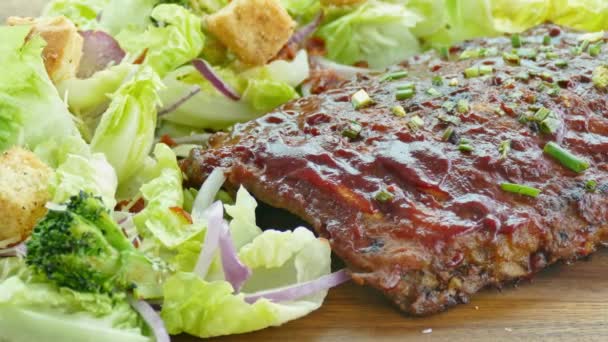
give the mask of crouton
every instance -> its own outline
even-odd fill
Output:
[[[0,249],[19,243],[29,237],[34,226],[46,213],[45,205],[50,199],[48,185],[53,172],[49,167],[39,160],[34,153],[19,148],[13,148],[0,155]]]
[[[279,0],[236,0],[216,13],[207,17],[206,21],[208,30],[215,36],[244,62],[251,65],[262,65],[274,57],[287,42],[293,33],[295,27],[295,23],[284,8],[280,4]]]
[[[47,44],[43,51],[43,58],[47,72],[55,84],[67,79],[75,78],[80,62],[82,56],[83,40],[76,27],[68,18],[62,17],[44,18],[32,18],[10,17],[7,21],[8,25],[32,25],[32,30],[29,36],[39,34],[45,40]]]
[[[364,2],[367,0],[321,0],[321,4],[324,6],[345,6],[356,5]]]

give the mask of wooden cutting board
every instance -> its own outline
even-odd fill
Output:
[[[530,282],[524,282],[515,287],[509,286],[500,291],[493,289],[486,290],[471,299],[471,303],[455,307],[442,314],[421,318],[403,316],[375,291],[352,284],[347,284],[331,291],[323,307],[306,317],[277,328],[271,328],[258,332],[215,339],[220,342],[239,341],[343,341],[351,342],[372,340],[383,341],[601,341],[608,341],[608,251],[600,251],[588,261],[583,261],[570,265],[556,265],[541,273]],[[0,0],[0,21],[10,15],[36,15],[46,0]],[[200,341],[192,337],[181,336],[176,341]]]

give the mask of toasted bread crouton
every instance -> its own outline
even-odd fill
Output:
[[[48,185],[53,172],[49,167],[39,160],[37,156],[31,152],[18,148],[14,148],[1,154],[0,156],[0,248],[2,248],[16,244],[26,239],[30,235],[33,228],[40,218],[46,214],[45,204],[50,200]]]
[[[82,56],[83,40],[76,27],[68,18],[62,17],[44,18],[29,18],[11,17],[6,21],[10,25],[32,25],[32,30],[30,35],[39,34],[45,40],[47,44],[43,51],[43,57],[47,72],[55,84],[66,79],[75,78],[80,62]]]
[[[364,2],[367,0],[321,0],[321,4],[324,6],[347,6],[359,4]]]
[[[233,52],[244,62],[251,65],[263,65],[277,54],[287,42],[293,33],[295,27],[295,23],[284,8],[280,4],[279,0],[235,0],[218,12],[208,17],[206,21],[208,30]]]

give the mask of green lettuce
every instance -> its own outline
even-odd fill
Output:
[[[224,205],[226,212],[232,219],[230,225],[231,236],[236,249],[238,250],[245,245],[251,242],[256,237],[262,233],[262,231],[256,224],[255,210],[257,206],[257,203],[253,197],[247,191],[244,187],[240,187],[237,193],[235,204],[231,205],[226,204]]]
[[[144,31],[130,28],[121,31],[115,37],[122,47],[135,58],[147,50],[145,64],[150,66],[162,77],[182,65],[191,61],[200,54],[204,46],[205,38],[202,32],[202,19],[181,6],[173,4],[160,4],[152,10],[151,19],[163,25],[155,26],[151,25]]]
[[[243,96],[238,102],[228,98],[218,91],[191,66],[184,66],[169,74],[164,80],[167,88],[159,93],[164,104],[169,104],[176,102],[190,92],[196,86],[200,87],[201,91],[172,112],[164,116],[164,120],[171,123],[196,129],[208,129],[219,130],[227,128],[238,122],[244,122],[254,119],[287,102],[298,97],[295,88],[309,76],[308,58],[306,52],[302,50],[293,61],[276,61],[264,66],[238,72],[230,68],[215,68],[218,75],[236,91]]]
[[[196,224],[191,224],[182,212],[184,203],[184,193],[182,189],[182,173],[178,165],[174,152],[166,144],[157,144],[154,152],[158,165],[162,165],[157,176],[141,187],[141,193],[146,203],[145,208],[133,218],[135,224],[144,237],[152,237],[157,240],[166,248],[173,249],[199,233],[204,229],[204,225]]]
[[[24,282],[19,276],[13,276],[0,283],[0,330],[4,339],[15,342],[40,341],[117,341],[134,342],[139,341],[146,342],[152,339],[144,334],[146,329],[144,324],[135,311],[133,311],[123,296],[117,294],[112,297],[100,294],[75,292],[66,288],[58,288],[53,285],[45,283],[34,283]]]
[[[104,6],[100,21],[100,25],[110,34],[115,35],[125,29],[138,30],[143,31],[151,24],[150,15],[155,5],[156,5],[161,1],[157,0],[131,0],[127,1],[121,0],[109,0],[106,6]]]
[[[14,145],[24,145],[32,149],[49,138],[74,135],[78,134],[76,126],[72,117],[46,72],[41,54],[45,43],[43,39],[38,36],[31,37],[26,43],[26,38],[31,28],[27,26],[4,27],[0,28],[0,35],[2,39],[0,43],[0,64],[5,68],[0,75],[0,152]]]
[[[365,61],[373,68],[383,68],[404,60],[408,57],[420,52],[420,46],[418,40],[411,31],[423,18],[402,3],[391,3],[374,0],[369,0],[346,14],[325,23],[317,30],[316,35],[324,39],[329,58],[343,64],[351,65],[357,62]]]
[[[102,28],[97,20],[97,18],[109,1],[110,0],[53,0],[47,4],[41,15],[49,17],[60,16],[64,16],[71,20],[76,26],[83,30],[96,29]]]
[[[262,298],[251,305],[244,301],[245,294],[269,288],[280,287],[316,279],[330,273],[330,248],[327,241],[315,238],[313,233],[304,228],[299,228],[292,232],[267,231],[257,237],[250,243],[244,246],[239,253],[240,260],[254,271],[252,276],[245,284],[241,293],[235,294],[230,283],[223,281],[206,281],[191,273],[180,272],[169,278],[164,285],[164,301],[161,315],[169,332],[175,334],[184,332],[201,337],[208,337],[248,332],[282,324],[288,321],[304,316],[320,307],[327,292],[323,291],[311,296],[288,302],[274,303]]]
[[[106,157],[117,173],[119,185],[124,184],[142,168],[153,144],[154,134],[156,126],[157,106],[160,104],[158,94],[163,85],[157,74],[150,68],[142,65],[133,78],[123,84],[112,96],[112,102],[102,116],[91,141],[91,147],[94,152],[104,153]]]
[[[63,81],[57,85],[58,92],[66,98],[71,113],[75,115],[79,120],[81,124],[79,128],[81,133],[86,140],[90,141],[103,113],[107,108],[111,100],[111,96],[131,74],[136,71],[137,66],[127,63],[123,63],[98,72],[86,79],[80,79],[74,78]]]
[[[315,16],[322,10],[320,0],[280,0],[280,2],[283,6],[288,12],[297,22],[301,24],[305,24],[313,20]]]
[[[544,23],[549,17],[549,13],[551,6],[552,0],[492,0],[492,12],[495,29],[500,32],[511,33],[520,32],[532,27]]]
[[[551,0],[551,11],[549,19],[558,24],[567,26],[582,30],[593,31],[608,30],[608,3],[604,0]]]

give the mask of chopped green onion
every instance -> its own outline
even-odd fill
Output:
[[[383,203],[385,203],[393,200],[395,196],[392,193],[385,189],[382,189],[376,193],[374,197],[376,201]]]
[[[507,62],[508,63],[518,65],[520,64],[520,58],[518,55],[511,53],[503,53],[503,60]]]
[[[360,134],[362,130],[362,126],[359,122],[355,121],[351,121],[347,127],[342,131],[342,135],[345,137],[351,138],[352,139],[356,139]]]
[[[419,129],[419,128],[424,126],[424,120],[417,115],[416,115],[410,120],[409,124],[410,128],[411,128],[414,130]]]
[[[434,88],[430,87],[432,88],[427,89],[426,93],[431,96],[439,96],[442,94]]]
[[[562,125],[562,122],[558,118],[554,116],[550,116],[541,122],[540,125],[541,132],[548,134],[555,134],[559,129]]]
[[[444,132],[442,136],[442,138],[444,141],[448,141],[452,136],[454,133],[454,131],[452,127],[450,125]]]
[[[463,143],[459,144],[458,149],[462,152],[472,152],[474,150],[473,146],[472,146],[468,144],[461,144]]]
[[[399,105],[397,105],[391,108],[392,114],[398,117],[404,117],[406,116],[406,112],[403,106]]]
[[[543,45],[545,45],[546,46],[551,44],[551,37],[547,35],[546,34],[543,38]]]
[[[478,66],[473,66],[475,67],[470,67],[466,69],[465,68],[464,74],[466,78],[472,78],[477,77],[480,75],[480,71]]]
[[[555,65],[558,67],[562,68],[566,68],[568,65],[568,61],[563,59],[559,59],[555,61]]]
[[[438,50],[440,57],[447,60],[447,58],[448,60],[450,55],[449,48],[445,46],[443,46],[438,49]]]
[[[352,96],[351,101],[355,109],[359,109],[370,105],[374,102],[373,101],[372,99],[365,90],[361,89],[354,94]]]
[[[559,95],[560,91],[560,88],[558,87],[551,87],[547,92],[548,95],[552,97]]]
[[[505,182],[500,185],[501,189],[504,191],[518,194],[535,198],[541,193],[541,190],[533,187],[512,183],[507,183]]]
[[[602,40],[604,36],[604,31],[599,31],[597,32],[593,32],[584,34],[579,36],[578,39],[578,40],[585,41],[592,43]]]
[[[544,148],[544,152],[554,158],[567,168],[575,172],[579,173],[584,171],[590,167],[590,164],[585,160],[576,156],[567,150],[557,144],[553,142],[548,142]]]
[[[434,76],[432,79],[432,84],[435,86],[442,86],[443,84],[443,78],[440,76]]]
[[[380,82],[389,81],[395,80],[407,77],[408,76],[408,72],[404,70],[402,71],[397,71],[388,73],[384,75],[380,78]]]
[[[512,45],[514,48],[518,48],[522,46],[522,42],[521,38],[519,34],[513,34],[511,37],[511,41]]]
[[[413,83],[409,82],[407,83],[399,84],[397,87],[398,90],[405,90],[409,89],[410,90],[414,90],[416,89],[416,85]]]
[[[488,65],[481,65],[479,68],[479,73],[482,75],[488,75],[492,73],[493,73],[494,70],[492,66]]]
[[[599,43],[597,43],[589,47],[589,52],[590,56],[595,57],[597,57],[601,52],[602,46],[601,42]]]
[[[548,109],[544,107],[539,108],[534,115],[533,120],[539,122],[543,121],[545,119],[552,113],[551,110]]]
[[[599,66],[594,69],[592,76],[592,80],[594,85],[598,88],[603,89],[608,88],[608,66],[603,65],[605,66]]]
[[[450,85],[448,86],[458,86],[459,84],[459,80],[457,78],[454,78],[450,79],[450,80],[448,84]]]
[[[449,123],[455,125],[459,125],[461,121],[460,120],[458,117],[450,115],[443,115],[443,114],[438,116],[438,119],[444,122]]]
[[[545,56],[546,56],[547,59],[555,59],[559,57],[559,55],[557,53],[553,52],[547,52]]]
[[[403,100],[412,98],[414,96],[415,92],[413,89],[399,89],[396,94],[396,99],[399,100]]]
[[[457,104],[457,111],[462,114],[465,114],[469,112],[469,103],[467,99],[460,99]]]
[[[502,141],[499,146],[499,151],[501,155],[501,159],[505,159],[510,151],[511,149],[511,140],[504,140],[506,141]]]
[[[589,192],[595,192],[597,188],[598,183],[594,180],[590,180],[585,183],[585,189]]]
[[[530,79],[530,73],[526,72],[521,72],[516,75],[515,76],[516,79],[526,81]]]
[[[468,49],[464,51],[459,55],[459,60],[462,60],[474,58],[478,58],[480,55],[480,51],[477,49]]]
[[[573,52],[574,52],[575,55],[579,55],[586,51],[590,44],[590,41],[586,39],[580,43],[578,47],[575,48]]]

